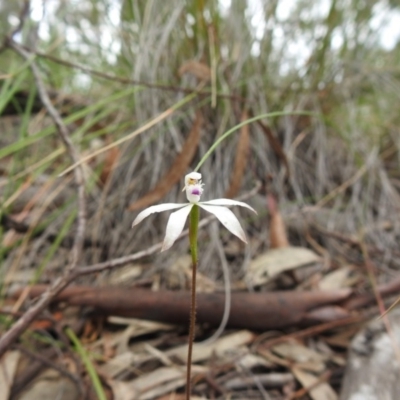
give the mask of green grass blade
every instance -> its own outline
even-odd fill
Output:
[[[93,385],[93,387],[97,395],[98,400],[107,400],[107,397],[101,384],[100,379],[94,366],[90,359],[88,354],[82,345],[80,341],[73,331],[69,328],[66,328],[65,332],[74,345],[76,351],[81,358],[85,366]]]
[[[89,114],[103,108],[105,106],[110,103],[112,103],[131,94],[137,90],[140,90],[137,88],[129,88],[129,89],[119,92],[96,103],[83,109],[78,111],[64,119],[64,123],[67,125],[79,119],[84,117]],[[44,129],[38,133],[34,135],[26,137],[15,142],[1,149],[0,150],[0,159],[7,156],[19,151],[45,137],[55,133],[55,126],[51,126]]]

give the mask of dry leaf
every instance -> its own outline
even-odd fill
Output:
[[[186,400],[186,394],[182,393],[183,394],[176,393],[171,394],[173,395],[169,394],[165,395],[157,398],[156,400]],[[190,400],[207,400],[207,398],[203,396],[199,397],[199,396],[190,395]]]
[[[113,388],[118,390],[121,400],[126,398],[122,396],[124,392],[130,390],[131,395],[130,399],[145,400],[149,400],[170,392],[175,390],[180,387],[184,386],[186,379],[186,367],[162,367],[150,372],[142,375],[130,382],[126,382],[124,386],[119,383]],[[208,367],[192,366],[193,375],[201,373],[203,374],[208,372]]]
[[[300,366],[304,369],[315,372],[323,372],[325,369],[325,362],[328,358],[326,356],[319,353],[312,349],[293,341],[294,342],[287,342],[276,345],[272,347],[272,351],[287,360],[292,361],[302,365]]]
[[[173,186],[175,184],[181,180],[192,160],[195,154],[199,142],[202,123],[203,122],[200,113],[197,113],[193,126],[185,142],[181,152],[175,159],[169,171],[160,179],[155,188],[129,206],[130,211],[136,210],[147,207],[161,199]]]
[[[323,276],[318,286],[320,290],[332,290],[339,289],[352,286],[355,282],[356,283],[360,278],[359,274],[357,277],[357,269],[350,265],[346,265],[348,266],[343,266]]]
[[[143,361],[139,354],[134,354],[130,351],[115,356],[111,359],[99,367],[98,369],[101,373],[103,375],[109,378],[113,378],[117,376],[125,371],[129,371],[132,366]]]
[[[250,386],[257,388],[261,384],[265,388],[280,388],[285,385],[289,384],[294,383],[294,376],[290,373],[267,373],[265,374],[256,374],[251,376],[245,377],[244,376],[233,378],[225,382],[225,387],[230,390],[248,390]]]
[[[297,367],[293,367],[292,372],[305,389],[309,389],[309,394],[313,400],[337,400],[338,398],[336,394],[330,385],[314,375],[303,370]]]
[[[240,355],[236,356],[236,353],[235,355],[237,358],[236,364],[240,367],[249,370],[260,367],[272,369],[274,366],[274,364],[270,362],[261,356],[249,352],[248,348],[243,346],[237,349],[239,354],[239,350],[242,350],[243,356],[239,357]]]
[[[290,246],[271,250],[255,258],[250,264],[246,274],[246,281],[253,285],[261,285],[266,283],[276,276],[283,272],[291,270],[317,262],[320,258],[314,252],[306,248]]]
[[[174,329],[174,325],[167,324],[143,319],[129,318],[114,316],[110,316],[107,320],[108,323],[118,325],[128,325],[127,331],[121,332],[117,332],[115,338],[115,345],[119,344],[121,340],[121,336],[125,336],[129,340],[133,338],[141,336],[160,331],[169,331]]]
[[[199,80],[204,81],[209,81],[211,78],[211,71],[209,67],[205,64],[197,61],[191,60],[190,60],[181,65],[179,69],[179,76],[181,76],[187,73],[191,74],[198,78]]]
[[[113,396],[113,400],[130,400],[134,399],[131,387],[129,382],[114,380],[110,380],[107,382],[110,387],[112,391]]]
[[[20,351],[8,351],[3,357],[0,361],[0,400],[9,400],[10,389],[14,381],[14,377],[17,367],[20,356]]]
[[[192,362],[194,363],[206,360],[215,354],[220,355],[227,351],[249,343],[254,340],[254,334],[247,330],[243,330],[223,337],[211,343],[195,343],[193,346]],[[187,356],[187,345],[184,345],[177,348],[167,351],[168,357],[178,357],[182,362],[186,362]]]
[[[118,285],[120,284],[125,286],[132,285],[142,274],[145,266],[138,264],[130,264],[123,267],[111,270],[108,279],[108,283],[112,285]]]
[[[239,140],[237,146],[234,168],[231,176],[230,185],[226,192],[225,197],[230,198],[234,198],[237,194],[241,186],[243,177],[247,164],[248,157],[249,151],[249,125],[247,124],[241,128]],[[248,114],[246,110],[242,112],[241,122],[242,122],[248,119]]]
[[[269,211],[270,215],[270,224],[269,228],[270,244],[271,248],[278,248],[290,246],[287,236],[285,224],[281,214],[278,207],[276,199],[270,192],[267,196],[267,207]]]

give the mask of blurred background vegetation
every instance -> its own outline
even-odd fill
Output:
[[[394,255],[399,242],[400,54],[400,7],[395,0],[295,0],[248,1],[162,0],[36,0],[29,3],[14,1],[0,2],[0,132],[1,269],[3,281],[12,278],[18,270],[31,271],[36,280],[44,270],[50,279],[67,263],[76,222],[76,191],[71,174],[57,178],[71,163],[41,100],[27,61],[9,45],[9,39],[24,46],[37,64],[52,100],[69,129],[73,142],[83,157],[122,139],[173,107],[172,113],[131,139],[91,158],[85,165],[88,200],[88,229],[82,266],[128,254],[162,240],[168,215],[160,215],[133,231],[129,227],[146,194],[153,190],[152,202],[185,202],[181,189],[182,178],[225,131],[247,118],[279,110],[288,114],[249,125],[249,131],[239,130],[222,143],[201,168],[206,189],[205,198],[220,197],[228,192],[234,198],[252,189],[258,180],[263,184],[260,194],[248,201],[259,210],[259,217],[243,220],[252,242],[244,257],[233,257],[240,275],[245,260],[269,246],[265,190],[276,195],[293,244],[310,244],[300,220],[310,215],[321,227],[368,239],[381,251],[378,255],[390,269],[399,267]],[[208,262],[216,251],[206,229],[201,240],[202,268],[215,278],[221,273]],[[180,242],[166,258],[157,256],[156,269],[172,263],[176,254],[187,252],[187,242]],[[345,251],[334,238],[317,239],[338,257]],[[20,230],[10,229],[9,217],[24,225]],[[225,246],[237,240],[221,230]],[[289,114],[305,110],[307,115]]]

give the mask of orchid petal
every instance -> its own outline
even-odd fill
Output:
[[[208,212],[214,214],[221,223],[233,234],[240,238],[243,242],[248,243],[244,232],[237,218],[230,209],[222,206],[216,205],[208,205],[204,203],[198,203],[199,206]],[[224,199],[218,199],[221,200],[226,200]]]
[[[161,204],[149,207],[138,214],[134,221],[133,220],[132,227],[133,227],[138,224],[144,219],[150,215],[154,213],[156,213],[168,210],[180,208],[184,207],[188,204],[164,203],[166,204]]]
[[[189,214],[194,204],[186,204],[183,208],[177,211],[172,213],[169,218],[166,230],[166,233],[161,251],[165,251],[171,247],[182,232],[186,221]]]
[[[246,203],[230,199],[226,199],[222,198],[223,199],[216,199],[208,201],[202,202],[201,204],[211,205],[220,206],[234,206],[234,205],[243,207],[247,208],[251,210],[257,214],[256,210],[255,210],[250,206]]]

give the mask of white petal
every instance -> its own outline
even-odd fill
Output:
[[[181,208],[187,205],[187,204],[165,203],[166,204],[161,204],[149,207],[138,214],[134,221],[133,220],[132,227],[133,227],[138,224],[144,219],[150,215],[154,213],[160,212],[173,209]]]
[[[224,206],[235,206],[233,205],[241,206],[247,208],[251,210],[257,214],[257,213],[252,207],[247,204],[246,203],[230,199],[216,199],[200,203],[203,204],[209,205]]]
[[[193,206],[191,203],[183,208],[171,214],[169,218],[166,230],[166,233],[161,251],[164,251],[170,248],[182,232],[187,218]]]
[[[213,205],[208,205],[204,203],[198,203],[199,206],[205,210],[215,215],[222,224],[232,233],[238,237],[247,244],[247,240],[244,232],[237,218],[230,209],[221,206]],[[224,200],[223,198],[219,200]]]

